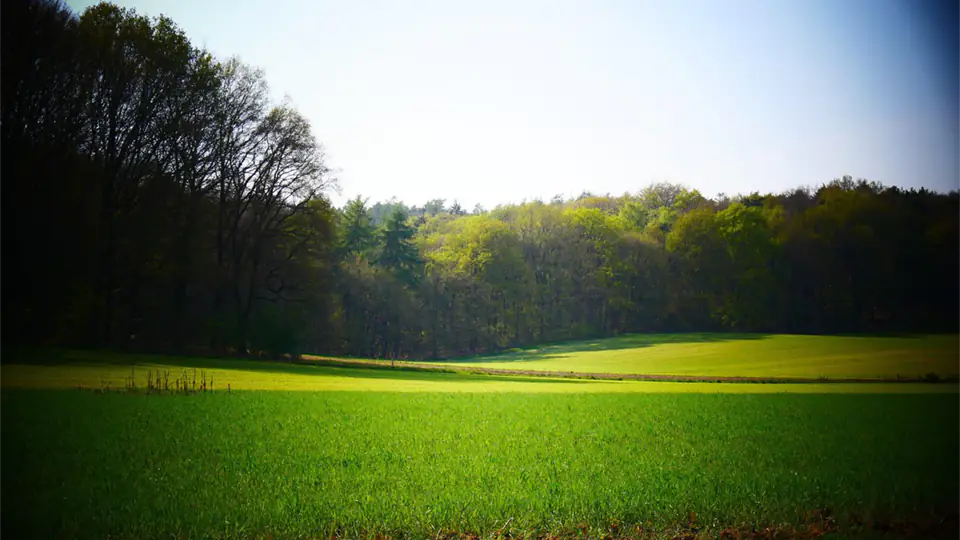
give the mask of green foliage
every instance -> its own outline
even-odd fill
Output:
[[[192,45],[175,23],[103,2],[77,16],[51,0],[4,1],[4,80],[0,117],[7,214],[16,225],[9,240],[12,288],[5,299],[10,339],[26,342],[157,350],[257,353],[261,347],[396,358],[458,356],[550,341],[607,336],[630,332],[713,330],[795,333],[956,331],[959,316],[960,195],[890,188],[846,177],[812,190],[706,199],[698,190],[662,182],[619,197],[583,192],[578,198],[502,205],[487,213],[478,205],[468,217],[458,202],[435,198],[418,207],[393,199],[369,205],[359,196],[335,213],[323,194],[334,182],[308,121],[287,103],[272,104],[264,74],[235,59],[220,61]]]
[[[358,197],[349,201],[341,213],[339,223],[339,246],[342,256],[354,254],[365,254],[374,244],[374,229],[369,211],[366,207],[365,199]]]
[[[805,513],[828,507],[842,528],[858,518],[866,522],[949,515],[957,506],[957,395],[740,395],[678,394],[612,395],[254,392],[190,396],[106,395],[75,391],[6,391],[2,393],[4,455],[3,528],[4,537],[295,537],[313,535],[358,537],[363,533],[432,537],[441,529],[491,536],[508,522],[511,533],[569,532],[583,525],[602,532],[615,520],[628,530],[641,522],[646,530],[666,530],[694,513],[700,526],[711,530],[733,525],[764,526],[801,523]]]
[[[682,190],[677,196],[670,208],[678,212],[689,211],[700,206],[705,205],[707,201],[698,190]]]
[[[620,208],[619,215],[625,226],[635,230],[644,230],[647,224],[649,217],[649,212],[641,203],[634,201],[628,201]]]
[[[430,215],[434,215],[442,213],[446,211],[445,204],[445,199],[434,199],[427,202],[424,206],[424,213]]]
[[[728,260],[729,278],[725,281],[720,318],[726,327],[734,329],[747,329],[766,330],[770,327],[764,322],[771,320],[775,313],[767,307],[776,300],[771,294],[776,288],[772,265],[779,257],[774,239],[768,225],[767,217],[762,209],[735,203],[716,215],[717,223]]]
[[[688,190],[682,186],[663,182],[653,184],[642,189],[639,194],[639,198],[645,208],[650,210],[663,207],[668,208],[673,208],[679,197]]]
[[[669,330],[715,330],[795,332],[839,330],[948,329],[944,326],[908,322],[915,316],[898,317],[896,308],[867,307],[867,300],[894,299],[878,285],[916,271],[902,265],[905,259],[882,246],[877,239],[895,237],[901,232],[878,216],[895,216],[891,202],[902,195],[842,182],[826,187],[816,200],[803,191],[777,196],[752,196],[722,203],[708,200],[696,191],[662,184],[643,190],[638,196],[602,197],[587,194],[575,200],[548,205],[538,202],[501,206],[486,216],[457,217],[448,213],[424,220],[412,240],[426,264],[423,284],[408,293],[412,311],[423,317],[411,325],[420,347],[410,354],[433,357],[453,356],[557,340],[584,338],[626,332]],[[842,243],[859,257],[828,257],[811,269],[825,253],[812,245]],[[849,295],[852,282],[837,283],[850,268],[864,276],[859,296]],[[934,296],[907,296],[895,301],[932,305]],[[855,203],[862,216],[840,217]],[[956,226],[943,220],[939,230],[955,232]],[[932,258],[939,253],[930,246],[922,249]],[[810,287],[829,287],[818,294],[810,294]],[[853,324],[857,312],[870,318]],[[916,256],[919,245],[903,250]],[[882,268],[886,276],[881,280],[875,268]],[[945,274],[935,280],[944,285]]]
[[[413,285],[419,281],[422,262],[415,246],[412,241],[416,231],[407,221],[407,213],[402,208],[396,208],[389,214],[378,232],[379,243],[376,263],[392,272],[402,283]]]

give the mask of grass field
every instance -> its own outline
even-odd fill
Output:
[[[3,441],[1,535],[12,538],[273,538],[386,536],[431,539],[452,531],[482,535],[558,533],[600,538],[646,531],[658,539],[699,531],[699,538],[717,538],[725,527],[776,527],[781,533],[823,524],[828,511],[844,535],[900,522],[929,528],[899,529],[908,538],[957,537],[960,386],[956,383],[736,383],[624,381],[493,375],[395,369],[34,349],[5,355],[0,370],[0,437]],[[542,349],[539,362],[594,362],[608,353],[613,367],[630,365],[629,357],[657,351],[665,365],[724,363],[724,346],[784,348],[797,336],[755,337],[725,341],[690,334],[671,343],[659,335],[643,346],[636,337]],[[824,338],[793,356],[781,352],[781,358],[824,358],[827,342],[836,356],[846,351],[845,377],[866,364],[873,345],[892,342]],[[214,380],[214,392],[187,395],[143,394],[147,373],[194,373]],[[929,358],[910,365],[946,366],[948,336],[904,342]],[[760,374],[762,356],[757,348],[751,369]],[[700,343],[702,357],[680,355]],[[132,373],[139,390],[122,392]]]
[[[415,538],[435,537],[442,528],[490,535],[507,525],[509,531],[570,531],[587,525],[591,536],[637,525],[657,531],[688,520],[691,511],[704,531],[735,525],[798,525],[813,511],[828,508],[842,528],[855,523],[949,515],[957,508],[958,395],[937,395],[473,394],[362,392],[241,392],[186,396],[103,394],[73,390],[5,390],[2,394],[3,536],[11,538],[135,538],[272,536],[291,537],[396,533]]]
[[[7,388],[75,389],[79,387],[122,389],[131,373],[140,388],[146,386],[146,377],[159,371],[169,372],[172,378],[186,371],[192,376],[194,371],[213,379],[213,391],[238,390],[416,392],[577,393],[910,393],[958,393],[958,384],[887,383],[801,384],[753,384],[697,382],[656,382],[572,379],[415,371],[411,370],[338,367],[229,359],[189,358],[166,356],[132,355],[83,351],[44,351],[23,356],[8,357],[0,367],[0,385]]]
[[[960,374],[960,335],[942,335],[894,337],[734,334],[689,334],[637,334],[608,339],[561,344],[497,355],[466,358],[437,364],[507,369],[596,373],[686,375],[762,377],[851,378],[877,378],[920,377],[932,372],[943,378],[956,377]]]

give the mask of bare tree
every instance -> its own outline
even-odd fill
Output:
[[[219,140],[217,146],[217,172],[216,187],[219,209],[216,257],[221,279],[215,307],[219,312],[229,295],[235,314],[234,343],[241,353],[245,350],[251,317],[261,288],[281,272],[276,259],[270,268],[264,263],[278,242],[288,246],[291,252],[278,260],[290,261],[307,240],[290,242],[288,222],[307,210],[308,205],[335,182],[325,164],[323,151],[311,133],[309,122],[288,103],[268,109],[267,89],[261,73],[234,60],[225,64],[218,112]]]
[[[100,244],[98,296],[102,302],[100,313],[101,339],[106,344],[114,339],[114,314],[122,262],[118,258],[120,244],[131,214],[138,203],[139,189],[146,178],[158,172],[164,135],[163,125],[185,82],[189,77],[189,64],[196,53],[187,39],[171,20],[161,17],[152,21],[129,10],[103,3],[88,9],[79,20],[79,32],[83,45],[83,65],[90,84],[82,149],[100,169]],[[136,265],[127,261],[133,273],[129,297],[135,302],[138,295]],[[128,243],[137,247],[138,242],[134,240]]]

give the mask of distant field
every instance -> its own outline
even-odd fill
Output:
[[[956,377],[960,374],[960,335],[942,335],[897,337],[863,337],[743,334],[636,334],[614,338],[555,345],[498,355],[475,357],[435,364],[503,369],[597,373],[726,376],[737,377],[876,378],[921,377],[932,372],[943,378]]]
[[[54,389],[58,388],[123,389],[132,373],[138,387],[145,387],[148,373],[168,372],[172,380],[184,372],[213,379],[213,391],[240,390],[413,392],[526,393],[939,393],[958,393],[958,384],[886,383],[804,384],[757,384],[591,380],[413,371],[397,369],[352,368],[229,359],[214,359],[135,355],[80,351],[33,352],[24,358],[8,354],[0,368],[0,385],[5,388]]]
[[[843,531],[905,520],[932,523],[955,514],[958,503],[958,395],[934,395],[468,394],[370,392],[241,392],[188,396],[100,394],[75,390],[4,390],[0,397],[3,449],[3,538],[124,538],[351,537],[378,532],[422,539],[449,530],[493,536],[495,532],[589,531],[589,538],[638,530],[663,532],[680,524],[690,528],[691,511],[705,539],[727,526],[773,526],[788,530],[829,515]],[[937,531],[946,537],[957,537],[951,521]],[[914,530],[913,537],[927,538],[931,533]]]

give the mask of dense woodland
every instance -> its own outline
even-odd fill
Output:
[[[846,177],[819,186],[777,194],[709,197],[677,185],[656,184],[619,196],[591,196],[469,209],[438,199],[411,208],[398,201],[374,203],[358,198],[337,209],[327,197],[336,184],[308,122],[289,102],[272,103],[263,73],[235,59],[218,59],[192,45],[175,23],[102,3],[78,15],[50,0],[4,0],[2,7],[2,213],[4,342],[212,354],[330,354],[400,358],[447,357],[547,342],[637,332],[706,331],[828,333],[958,331],[960,196],[887,187]]]

